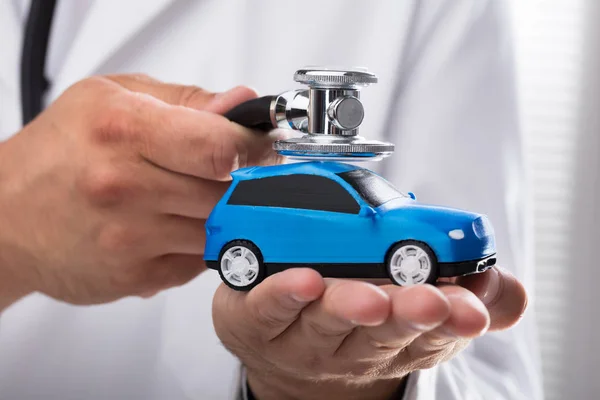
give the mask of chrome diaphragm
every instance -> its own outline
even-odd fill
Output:
[[[293,159],[365,161],[377,161],[392,154],[395,144],[366,139],[359,135],[359,127],[363,121],[365,111],[360,96],[360,89],[377,82],[377,76],[363,68],[343,69],[314,67],[299,69],[294,75],[294,81],[308,86],[308,89],[288,91],[275,96],[266,96],[243,103],[225,115],[230,119],[245,126],[266,131],[276,128],[289,129],[304,133],[304,136],[277,141],[273,147],[279,154]]]
[[[367,140],[360,136],[340,136],[311,134],[307,134],[298,138],[292,138],[278,141],[274,143],[274,148],[278,153],[291,159],[304,160],[345,161],[378,161],[392,154],[394,150],[394,144],[371,140]]]

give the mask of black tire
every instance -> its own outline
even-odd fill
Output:
[[[397,251],[404,247],[423,250],[429,258],[430,262],[430,271],[428,277],[424,280],[413,284],[431,284],[435,282],[439,275],[439,268],[437,258],[435,254],[427,244],[423,242],[412,240],[406,240],[397,243],[391,247],[386,256],[385,263],[386,269],[388,276],[393,283],[400,286],[405,286],[402,281],[397,278],[392,272],[392,262]]]
[[[218,260],[218,271],[221,278],[224,283],[231,288],[238,291],[249,291],[265,279],[266,271],[262,255],[258,247],[251,242],[246,240],[234,240],[225,245],[221,250]],[[256,274],[256,278],[250,283],[246,285],[238,285],[231,282],[225,276],[223,269],[223,260],[224,256],[228,250],[235,247],[244,248],[250,251],[256,258],[258,265],[258,271]]]

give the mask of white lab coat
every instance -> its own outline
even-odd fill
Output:
[[[262,94],[274,94],[294,87],[293,72],[304,65],[366,66],[379,76],[379,83],[362,91],[367,114],[360,133],[369,138],[396,142],[397,150],[391,158],[371,166],[403,190],[415,192],[420,200],[470,209],[488,214],[496,228],[500,263],[515,272],[532,291],[532,269],[527,231],[525,178],[517,112],[509,28],[504,2],[492,0],[403,1],[315,0],[291,1],[271,0],[144,0],[95,0],[72,43],[51,72],[52,87],[47,100],[52,101],[71,84],[94,73],[143,72],[163,80],[197,85],[218,92],[243,83],[254,87]],[[68,306],[35,293],[6,310],[0,318],[0,398],[8,400],[53,399],[71,400],[86,399],[231,399],[237,385],[237,360],[222,348],[211,324],[211,298],[220,281],[215,271],[207,271],[186,286],[168,291],[148,300],[130,298],[105,305],[86,307]],[[405,399],[425,400],[492,399],[541,399],[541,392],[532,309],[516,329],[479,338],[458,357],[437,367],[412,374]],[[9,0],[0,2],[0,138],[9,136],[20,129],[19,77],[18,72],[22,24]]]

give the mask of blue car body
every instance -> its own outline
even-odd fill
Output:
[[[431,248],[440,267],[439,276],[454,276],[481,271],[493,265],[496,253],[493,229],[486,216],[456,209],[423,204],[397,190],[383,178],[366,169],[344,163],[312,161],[274,166],[244,168],[234,172],[231,186],[213,210],[206,224],[206,238],[205,259],[209,267],[217,269],[221,250],[233,240],[247,240],[259,249],[269,273],[295,266],[313,265],[325,268],[327,276],[368,277],[387,277],[384,266],[387,253],[396,243],[407,240],[422,242]]]

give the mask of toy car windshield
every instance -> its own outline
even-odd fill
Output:
[[[371,207],[376,208],[389,201],[399,198],[411,198],[399,191],[390,183],[386,180],[366,169],[356,169],[351,171],[340,173],[338,175],[354,188],[356,191]]]

